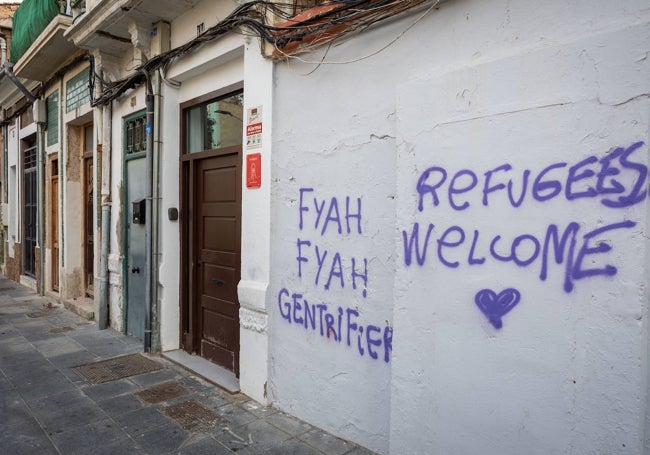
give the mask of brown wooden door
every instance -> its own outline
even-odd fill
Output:
[[[193,265],[193,305],[195,314],[193,328],[200,355],[238,374],[239,366],[239,304],[237,296],[237,285],[240,279],[241,185],[241,155],[236,152],[203,159],[195,162],[194,202],[195,212],[194,220]]]

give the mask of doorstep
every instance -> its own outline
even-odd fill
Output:
[[[87,320],[94,321],[95,317],[95,307],[93,299],[86,297],[79,297],[66,300],[63,303],[64,307],[68,310],[82,317]]]
[[[203,358],[195,355],[191,355],[183,350],[174,350],[161,353],[163,357],[193,372],[204,379],[232,394],[240,392],[239,381],[234,373]]]

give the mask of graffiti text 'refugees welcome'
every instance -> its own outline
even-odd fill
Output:
[[[482,205],[488,207],[506,200],[515,209],[531,198],[539,202],[549,201],[562,195],[569,201],[584,198],[599,199],[603,206],[614,209],[626,208],[643,201],[647,196],[647,166],[630,158],[643,147],[643,142],[636,142],[626,148],[618,147],[602,157],[591,156],[573,165],[565,162],[553,163],[538,173],[530,184],[532,171],[524,170],[519,184],[511,177],[512,165],[504,164],[484,172],[481,180],[472,170],[462,169],[451,176],[444,167],[433,166],[425,170],[418,179],[416,189],[419,196],[418,207],[420,213],[426,209],[425,201],[430,198],[432,208],[439,207],[445,195],[451,209],[461,211],[471,208],[471,195],[478,195]],[[598,239],[605,232],[635,227],[636,223],[628,219],[596,228],[579,236],[581,225],[573,220],[563,229],[554,224],[548,226],[543,237],[524,233],[507,242],[498,234],[482,240],[479,229],[464,229],[457,225],[440,230],[436,240],[438,260],[446,267],[457,268],[460,262],[449,259],[448,250],[465,244],[468,248],[467,265],[483,265],[488,257],[501,262],[511,262],[521,267],[528,267],[541,256],[540,280],[546,280],[550,256],[559,265],[564,263],[564,291],[571,292],[575,280],[599,275],[614,276],[618,270],[612,265],[588,268],[584,265],[588,256],[605,253],[612,249],[611,245]],[[428,248],[435,225],[431,222],[426,229],[420,229],[420,224],[415,222],[409,232],[402,231],[405,265],[410,266],[414,259],[422,266],[426,261]],[[503,192],[507,197],[496,198]]]

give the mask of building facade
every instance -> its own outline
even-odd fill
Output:
[[[66,5],[12,69],[33,100],[8,76],[0,80],[0,101],[5,109],[6,273],[63,302],[90,299],[99,329],[109,327],[143,339],[143,348],[189,365],[201,362],[214,368],[216,381],[379,453],[599,453],[650,454],[648,408],[647,192],[650,113],[650,7],[642,0],[618,2],[395,1],[266,3],[204,0],[89,1]],[[48,60],[52,48],[64,50],[60,58]],[[24,252],[33,250],[34,271]],[[36,198],[29,199],[33,172]]]

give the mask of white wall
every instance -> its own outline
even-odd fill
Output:
[[[605,2],[449,1],[427,15],[403,37],[376,56],[352,64],[323,65],[307,77],[314,64],[278,64],[274,99],[273,228],[270,306],[270,401],[303,419],[383,453],[503,453],[644,453],[647,365],[646,193],[650,115],[650,58],[650,6],[645,1]],[[325,61],[354,61],[384,46],[420,16],[414,14],[331,48]],[[359,312],[355,334],[347,346],[347,318],[343,317],[343,341],[337,341],[296,320],[304,316],[304,301],[326,305],[336,318],[339,307]],[[383,329],[387,323],[394,329],[392,356],[384,363],[384,339],[376,332],[378,359],[368,358],[368,324]],[[353,289],[351,257],[368,260],[367,295]],[[362,199],[361,235],[345,223],[345,197]],[[551,236],[555,228],[568,238],[558,265]],[[320,273],[315,248],[329,251]],[[330,208],[334,196],[338,204],[342,233]],[[509,255],[514,242],[519,264],[497,258]],[[282,290],[302,294],[297,306]],[[341,256],[342,270],[329,262],[337,251]],[[325,203],[320,219],[311,199]],[[637,192],[639,202],[618,199]],[[312,242],[298,251],[297,240]],[[527,174],[526,195],[518,201]],[[410,243],[417,225],[418,244]]]

